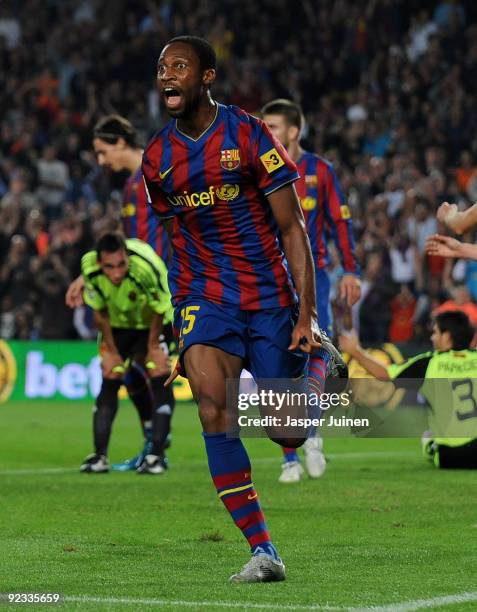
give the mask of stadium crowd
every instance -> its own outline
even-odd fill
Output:
[[[198,5],[191,0],[162,1],[84,0],[76,2],[29,0],[19,3],[5,1],[0,6],[0,337],[9,339],[89,337],[92,328],[85,308],[73,313],[63,303],[67,285],[79,272],[81,254],[91,248],[96,236],[118,224],[125,175],[108,173],[98,167],[91,149],[91,127],[105,113],[117,112],[129,118],[146,141],[163,122],[155,85],[156,61],[163,43],[175,34],[192,33],[209,38],[218,53],[220,79],[213,92],[218,99],[256,113],[265,102],[281,96],[299,101],[306,113],[305,146],[333,161],[352,212],[358,255],[362,268],[362,297],[352,313],[363,343],[427,339],[430,313],[451,303],[466,311],[477,326],[477,264],[451,261],[425,255],[425,239],[439,228],[434,214],[439,203],[447,200],[466,207],[477,199],[477,109],[474,86],[477,75],[477,5],[471,0],[302,0],[263,0],[259,3],[205,0]],[[331,264],[332,276],[339,276],[338,257]]]

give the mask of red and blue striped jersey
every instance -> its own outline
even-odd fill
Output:
[[[142,167],[150,203],[160,217],[173,217],[173,256],[169,280],[174,305],[191,298],[202,298],[218,304],[235,304],[246,311],[292,305],[297,300],[284,254],[280,246],[278,229],[266,196],[298,179],[297,169],[284,148],[271,134],[263,122],[237,107],[218,104],[216,119],[199,138],[194,139],[180,132],[174,119],[157,133],[145,150]]]
[[[329,258],[326,237],[329,232],[337,247],[345,273],[359,273],[359,266],[356,259],[350,211],[347,205],[334,169],[331,163],[315,154],[310,152],[304,151],[297,163],[300,178],[295,185],[303,212],[316,268],[325,268],[329,263]]]
[[[127,238],[137,238],[149,244],[163,260],[168,267],[170,256],[169,235],[154,213],[148,203],[141,169],[140,168],[129,177],[124,188],[123,205],[121,211],[121,217],[124,233]]]

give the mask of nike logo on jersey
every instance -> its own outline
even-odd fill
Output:
[[[159,176],[161,180],[164,180],[168,174],[172,171],[173,167],[173,165],[163,172],[159,172]]]
[[[254,494],[249,494],[247,498],[249,500],[253,500],[257,498],[258,496],[259,495],[255,492]]]

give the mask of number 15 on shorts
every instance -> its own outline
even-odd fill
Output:
[[[186,307],[181,310],[181,315],[182,321],[180,333],[181,337],[191,332],[194,326],[196,318],[196,313],[200,310],[200,306],[191,305]]]

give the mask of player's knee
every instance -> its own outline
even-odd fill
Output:
[[[292,437],[294,438],[279,438],[271,437],[270,439],[277,444],[283,447],[298,448],[302,446],[306,440],[306,437],[300,438]]]
[[[220,405],[220,403],[212,397],[204,395],[198,399],[199,416],[204,431],[215,431],[218,427],[220,430],[220,424],[223,418],[224,411],[224,407]]]
[[[107,374],[103,372],[103,380],[117,381],[121,381],[123,379],[124,375],[123,373],[109,371]]]

